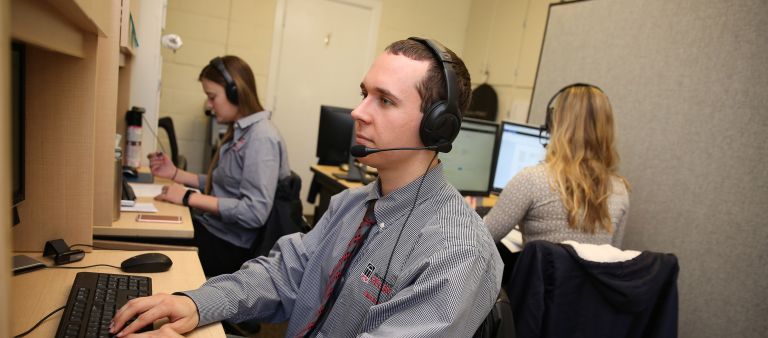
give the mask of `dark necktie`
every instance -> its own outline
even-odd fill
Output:
[[[361,247],[367,236],[371,228],[376,222],[374,211],[374,207],[376,200],[371,200],[363,219],[353,237],[349,242],[345,252],[336,264],[330,275],[326,286],[323,300],[319,308],[316,312],[315,317],[305,328],[301,330],[297,337],[311,337],[317,327],[323,323],[325,318],[330,311],[343,284],[343,277],[349,265]]]

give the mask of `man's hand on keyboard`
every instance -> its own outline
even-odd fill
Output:
[[[112,321],[111,326],[110,333],[117,333],[117,337],[123,337],[159,319],[168,318],[169,323],[164,325],[159,331],[164,331],[169,334],[168,328],[177,333],[185,333],[194,329],[199,321],[196,305],[191,299],[185,296],[179,296],[164,294],[158,294],[148,297],[143,297],[134,299],[125,304],[115,315]],[[122,327],[133,318],[137,318],[125,328]]]

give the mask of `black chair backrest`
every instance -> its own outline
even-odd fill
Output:
[[[258,231],[260,232],[251,249],[252,257],[266,256],[279,238],[285,235],[297,232],[307,232],[310,228],[303,218],[303,206],[300,199],[301,179],[295,172],[291,171],[291,175],[279,181],[275,195],[271,212],[265,224]]]
[[[179,166],[179,157],[178,146],[173,122],[171,117],[165,117],[159,118],[158,123],[158,127],[164,129],[168,135],[170,146],[171,155],[171,159],[175,166]]]
[[[506,292],[502,289],[500,292],[494,305],[490,312],[477,330],[473,336],[473,338],[516,338],[512,309]]]

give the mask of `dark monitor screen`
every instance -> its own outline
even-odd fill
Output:
[[[25,49],[23,44],[12,42],[11,54],[12,63],[11,72],[11,92],[12,124],[11,128],[12,146],[12,165],[13,207],[23,201],[25,197],[25,179],[24,175],[25,169],[25,151],[24,140],[25,120],[24,107]]]
[[[318,160],[318,164],[325,165],[338,165],[347,162],[349,157],[350,141],[353,137],[354,123],[351,114],[352,109],[322,105],[320,111],[320,117],[316,153]]]
[[[544,134],[540,139],[538,127],[508,122],[502,123],[500,140],[496,160],[496,167],[493,182],[493,190],[499,192],[503,189],[510,179],[525,167],[532,166],[537,164],[544,160],[546,153],[546,149],[543,145],[548,137]]]
[[[494,159],[495,149],[497,145],[498,124],[491,122],[476,119],[464,118],[458,135],[452,145],[452,150],[440,157],[445,171],[446,179],[464,195],[485,195],[489,194],[492,175],[495,163]]]

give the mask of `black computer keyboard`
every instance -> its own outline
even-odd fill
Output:
[[[151,278],[140,276],[100,273],[78,272],[69,295],[63,315],[56,334],[56,338],[110,337],[109,330],[109,325],[116,311],[131,299],[152,294]],[[150,325],[139,331],[151,329]]]

